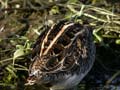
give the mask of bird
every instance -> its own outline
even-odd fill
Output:
[[[95,46],[92,35],[92,31],[87,24],[81,24],[78,22],[62,20],[57,23],[51,26],[52,27],[48,29],[43,32],[42,33],[38,38],[35,43],[32,50],[32,59],[31,63],[29,67],[29,76],[28,76],[26,85],[34,85],[34,84],[46,86],[47,87],[51,90],[76,90],[77,85],[79,84],[82,79],[86,76],[91,69],[94,63],[95,59],[95,53],[96,51]]]

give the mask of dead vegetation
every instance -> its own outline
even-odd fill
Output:
[[[95,68],[97,68],[99,64],[99,66],[103,71],[106,70],[102,74],[109,75],[109,79],[108,77],[103,84],[103,89],[107,85],[111,84],[112,82],[115,78],[120,76],[119,72],[120,68],[120,35],[120,2],[116,0],[115,1],[107,0],[0,0],[0,89],[5,90],[11,89],[12,90],[16,90],[16,88],[19,90],[23,90],[24,88],[24,84],[26,79],[28,67],[28,65],[30,61],[30,53],[32,45],[37,37],[40,35],[41,31],[42,31],[49,27],[56,22],[60,20],[66,19],[70,20],[75,19],[73,20],[82,23],[80,24],[88,23],[94,29],[93,33],[94,37],[94,42],[95,40],[97,50],[96,59],[97,64],[96,62]],[[88,89],[83,89],[87,87],[85,87],[81,86],[82,90],[90,90],[87,86]],[[119,80],[118,82],[116,82],[118,85]],[[98,68],[98,72],[100,72],[99,70]],[[23,83],[20,82],[22,81]]]

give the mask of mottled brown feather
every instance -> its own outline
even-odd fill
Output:
[[[92,32],[86,25],[82,25],[78,23],[68,22],[62,21],[52,26],[51,29],[45,31],[39,38],[36,42],[35,46],[34,44],[33,52],[35,52],[35,54],[33,56],[33,61],[29,69],[29,73],[30,77],[33,76],[37,77],[36,81],[35,83],[39,82],[41,84],[45,84],[50,83],[50,85],[54,84],[55,82],[59,83],[58,82],[66,76],[64,75],[70,74],[72,75],[81,73],[87,75],[85,74],[89,71],[93,64],[95,55],[95,47],[92,38]],[[37,53],[36,51],[37,49]]]

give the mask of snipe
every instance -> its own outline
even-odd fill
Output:
[[[95,47],[92,38],[92,31],[86,26],[88,25],[82,25],[78,23],[62,21],[51,27],[51,29],[47,30],[40,35],[38,39],[33,48],[33,60],[30,66],[29,71],[29,76],[27,80],[28,82],[26,85],[40,84],[43,85],[47,86],[51,89],[49,90],[73,90],[73,87],[77,86],[78,84],[83,78],[90,70],[93,65],[95,57]]]

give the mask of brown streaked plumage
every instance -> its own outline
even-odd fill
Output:
[[[36,83],[39,84],[49,86],[50,90],[69,90],[76,86],[90,70],[94,62],[95,56],[95,47],[92,38],[92,31],[86,26],[88,25],[82,25],[78,23],[62,21],[51,27],[51,29],[47,30],[42,34],[39,37],[36,43],[33,48],[33,61],[30,66],[29,71],[29,76],[27,80],[29,82],[25,85],[32,85]]]

